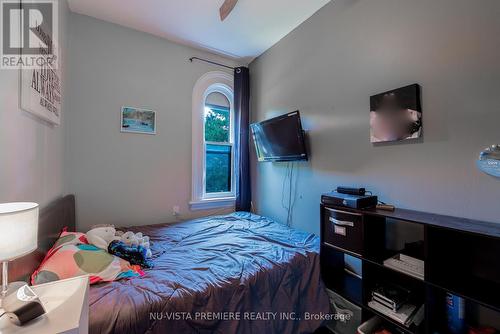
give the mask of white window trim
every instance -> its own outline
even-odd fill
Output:
[[[236,164],[234,153],[234,118],[231,122],[231,127],[230,134],[233,145],[232,156],[232,167],[233,165],[231,192],[225,193],[210,194],[210,195],[205,194],[205,163],[204,122],[204,112],[206,99],[209,94],[215,92],[219,92],[225,95],[228,99],[230,103],[230,110],[233,111],[234,89],[234,80],[232,75],[228,73],[220,71],[213,71],[205,74],[197,81],[193,89],[192,106],[192,195],[190,203],[191,210],[198,210],[230,207],[234,207],[236,196]]]

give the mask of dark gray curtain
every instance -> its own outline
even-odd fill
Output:
[[[234,70],[234,99],[235,121],[235,131],[236,135],[235,152],[236,160],[238,167],[236,197],[236,211],[251,211],[251,191],[250,174],[249,151],[249,124],[250,120],[249,113],[250,88],[249,75],[249,69],[245,67],[239,67]]]

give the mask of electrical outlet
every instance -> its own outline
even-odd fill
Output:
[[[180,214],[180,207],[178,205],[174,205],[176,206],[173,206],[172,211],[173,216],[179,216]]]

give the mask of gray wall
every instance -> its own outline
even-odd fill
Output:
[[[192,91],[195,83],[204,73],[220,69],[200,62],[190,63],[187,59],[192,56],[202,56],[232,64],[230,60],[224,59],[133,30],[78,14],[70,14],[70,52],[69,85],[70,109],[66,134],[67,145],[65,167],[67,174],[67,191],[77,194],[77,222],[79,229],[85,231],[93,224],[112,223],[118,226],[148,224],[173,221],[172,206],[180,205],[182,219],[198,215],[205,215],[210,212],[190,212],[187,205],[191,196],[191,145]],[[122,106],[146,107],[157,111],[157,135],[132,134],[120,133],[120,110]]]
[[[319,195],[339,185],[364,186],[380,196],[381,200],[406,208],[500,222],[500,180],[481,173],[475,168],[475,160],[482,149],[500,141],[500,2],[496,0],[377,0],[338,0],[327,5],[250,65],[252,82],[252,118],[257,121],[300,108],[311,146],[311,162],[297,164],[298,172],[293,224],[298,228],[319,233]],[[371,95],[412,83],[419,83],[423,89],[424,139],[414,143],[371,145],[369,134],[369,99]],[[282,183],[286,169],[283,163],[257,163],[253,160],[253,202],[259,213],[285,221],[286,214],[281,205]]]
[[[20,109],[20,87],[18,70],[0,70],[0,122],[1,126],[0,135],[0,202],[23,201],[34,201],[44,206],[56,198],[62,195],[64,186],[63,182],[64,178],[63,159],[64,145],[63,134],[66,121],[67,105],[66,93],[64,89],[67,80],[65,79],[67,59],[67,22],[69,11],[65,0],[61,0],[59,10],[59,40],[62,58],[62,73],[63,77],[62,86],[62,119],[61,126],[57,127],[52,126]]]

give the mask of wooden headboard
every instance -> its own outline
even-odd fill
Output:
[[[9,263],[9,281],[24,281],[28,282],[31,275],[38,267],[51,247],[55,243],[63,228],[67,227],[69,231],[75,231],[75,199],[74,195],[68,195],[55,201],[48,206],[40,210],[38,236],[38,248],[32,253]]]

